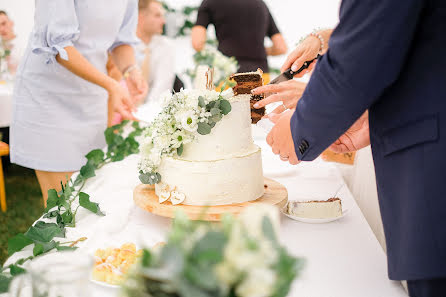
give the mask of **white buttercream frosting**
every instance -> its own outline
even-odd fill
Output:
[[[184,205],[198,205],[203,206],[222,205],[240,203],[254,200],[260,198],[264,193],[264,182],[261,158],[261,152],[260,148],[254,145],[255,151],[242,156],[234,157],[212,161],[190,161],[168,157],[164,158],[159,168],[159,172],[162,177],[162,183],[172,188],[177,192],[185,195]],[[156,195],[160,195],[165,188],[161,183],[155,186]]]
[[[219,121],[208,135],[200,135],[191,143],[184,146],[184,150],[182,156],[178,159],[193,161],[204,161],[219,160],[232,157],[237,157],[246,155],[255,152],[256,148],[252,139],[250,109],[250,95],[239,95],[230,99],[232,109],[230,113],[226,115]]]

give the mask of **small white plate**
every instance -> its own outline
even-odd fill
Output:
[[[113,289],[119,289],[122,287],[118,285],[113,285],[103,282],[94,280],[91,276],[90,281],[97,285],[108,288]]]
[[[287,207],[286,206],[283,208],[281,208],[281,212],[286,216],[291,219],[305,223],[316,224],[320,224],[332,222],[340,219],[344,217],[349,211],[349,209],[345,209],[343,208],[342,212],[342,216],[331,218],[324,218],[320,219],[308,218],[299,217],[288,214],[285,209]]]

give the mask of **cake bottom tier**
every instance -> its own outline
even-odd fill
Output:
[[[155,192],[159,196],[161,191],[167,186],[173,191],[182,193],[186,196],[182,204],[205,206],[224,205],[241,203],[258,199],[264,194],[264,181],[261,156],[261,150],[257,147],[256,151],[244,156],[212,161],[189,161],[176,159],[168,157],[163,159],[158,171],[161,175],[162,183],[155,185]]]

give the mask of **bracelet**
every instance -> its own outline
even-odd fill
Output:
[[[125,79],[129,77],[131,72],[134,70],[139,68],[138,65],[134,64],[132,65],[131,65],[128,67],[126,69],[123,74],[123,76]]]
[[[323,37],[319,34],[317,32],[313,32],[308,35],[311,36],[315,37],[319,39],[321,44],[319,51],[319,54],[322,54],[323,52],[324,47],[325,45],[325,41]]]

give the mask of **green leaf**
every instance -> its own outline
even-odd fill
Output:
[[[210,111],[213,116],[216,115],[220,115],[221,113],[220,109],[219,108],[215,108],[215,107],[210,110]]]
[[[85,156],[90,163],[95,166],[96,166],[102,163],[104,159],[105,155],[103,151],[100,149],[95,149],[97,150],[93,150],[90,152]]]
[[[150,267],[152,260],[152,255],[149,250],[145,249],[143,251],[142,259],[142,263],[143,267]]]
[[[91,164],[88,163],[82,167],[81,168],[80,173],[84,179],[87,179],[95,176],[95,167]]]
[[[79,195],[79,202],[80,206],[96,214],[101,216],[105,216],[105,214],[100,210],[99,205],[100,204],[96,203],[90,201],[90,197],[88,194],[81,192]]]
[[[69,209],[61,215],[62,220],[65,225],[71,224],[72,223],[74,218],[73,215],[72,211]]]
[[[145,184],[153,185],[160,182],[161,180],[161,175],[158,173],[143,173],[142,171],[138,172],[140,173],[139,178],[142,183]]]
[[[203,108],[206,107],[205,100],[204,102],[204,97],[200,96],[198,98],[198,103],[199,101],[198,105]]]
[[[229,113],[232,109],[231,105],[229,101],[225,99],[222,99],[220,103],[220,109],[222,113],[223,114],[225,115],[229,114]]]
[[[270,220],[267,216],[264,216],[262,220],[262,229],[263,233],[267,239],[268,238],[271,241],[275,243],[277,242],[277,239],[273,225]]]
[[[180,156],[182,155],[183,151],[184,147],[183,149],[183,144],[181,144],[180,147],[177,148],[177,155]]]
[[[57,251],[73,251],[79,248],[77,247],[65,246],[57,245],[56,247]]]
[[[0,274],[0,294],[7,293],[9,289],[10,282],[12,281],[12,277],[8,277]]]
[[[30,227],[26,233],[25,234],[26,237],[34,241],[34,242],[47,243],[51,241],[54,237],[65,237],[65,230],[63,227],[59,227],[57,224],[53,223],[46,223],[42,221],[38,221],[34,226]]]
[[[48,195],[47,206],[44,211],[46,213],[51,209],[58,205],[59,197],[56,190],[55,189],[51,189],[49,190],[48,191]]]
[[[75,186],[79,186],[84,180],[83,176],[80,174],[79,173],[75,180],[73,185]]]
[[[59,213],[59,211],[57,210],[49,212],[42,217],[44,218],[52,218],[57,217],[57,216]]]
[[[197,132],[202,135],[205,135],[210,134],[211,130],[211,126],[209,124],[200,122],[199,124],[198,122],[198,127]]]
[[[33,255],[36,256],[44,254],[57,247],[57,243],[53,240],[47,243],[36,243],[33,249]]]
[[[8,255],[10,256],[16,252],[20,251],[25,247],[33,243],[33,241],[21,233],[20,233],[15,236],[9,239],[8,242]]]
[[[215,114],[217,115],[213,115],[212,118],[211,116],[209,120],[213,122],[211,123],[215,123],[214,124],[220,121],[222,118],[223,117],[222,114]]]
[[[192,256],[194,260],[199,262],[216,263],[222,260],[223,256],[223,249],[225,245],[226,241],[226,236],[222,232],[210,231],[203,236],[195,245],[192,252]]]

